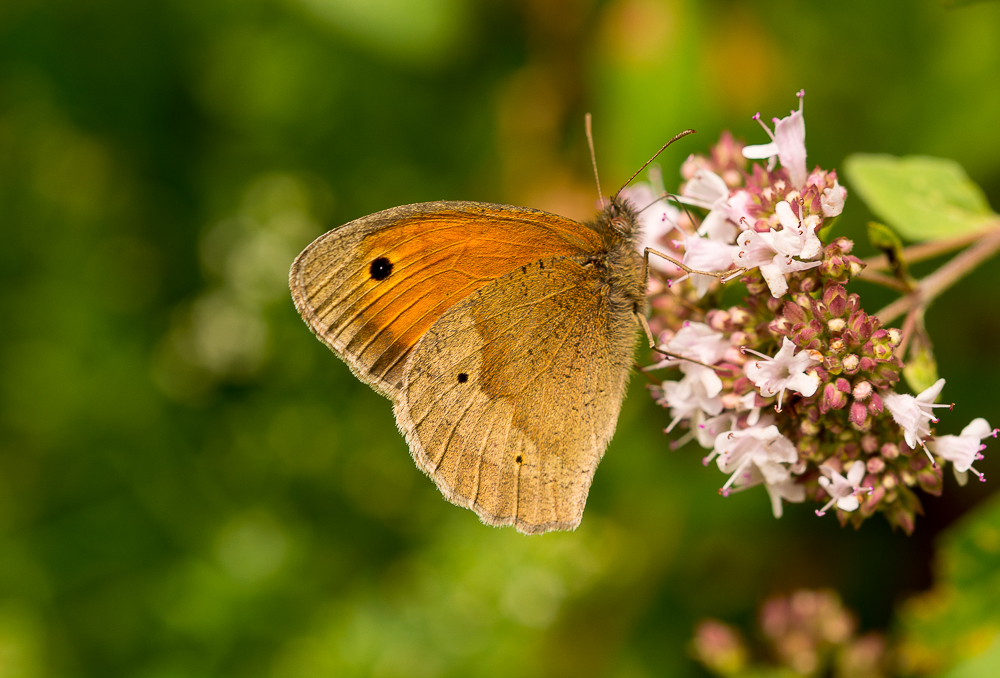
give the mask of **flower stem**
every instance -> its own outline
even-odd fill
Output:
[[[886,325],[912,309],[919,308],[924,309],[938,296],[979,265],[993,256],[1000,248],[1000,225],[984,233],[978,234],[974,244],[930,275],[920,280],[915,289],[908,294],[898,299],[876,313],[879,320]],[[938,254],[947,250],[938,250]]]
[[[979,230],[953,238],[918,244],[903,250],[902,255],[907,264],[914,263],[935,257],[966,246],[984,237],[984,230]],[[863,260],[867,271],[875,271],[892,269],[887,255],[883,254]],[[1000,222],[995,227],[988,229],[987,233],[1000,227]]]

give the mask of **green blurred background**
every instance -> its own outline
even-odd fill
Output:
[[[699,449],[670,450],[661,431],[668,421],[635,378],[617,433],[598,471],[582,526],[574,533],[530,537],[482,526],[471,512],[451,506],[412,464],[387,402],[361,383],[310,334],[293,309],[284,280],[291,260],[316,234],[370,212],[410,202],[463,199],[523,204],[586,219],[596,202],[583,131],[583,113],[593,111],[598,160],[606,190],[619,184],[667,138],[687,126],[700,130],[661,158],[670,188],[682,157],[708,147],[725,127],[756,144],[766,139],[750,115],[786,115],[804,87],[810,163],[836,169],[850,152],[922,153],[957,159],[1000,208],[1000,3],[946,9],[936,2],[741,2],[676,0],[1,0],[0,5],[0,655],[0,676],[701,676],[687,649],[695,621],[710,615],[748,626],[764,597],[803,586],[835,588],[866,629],[898,629],[898,603],[932,585],[935,536],[995,490],[1000,474],[995,444],[980,467],[992,481],[959,489],[949,473],[943,498],[930,498],[913,538],[892,532],[879,516],[855,531],[794,505],[776,522],[763,490],[720,498],[721,473],[701,467]],[[976,415],[1000,425],[998,269],[994,261],[959,283],[928,315],[948,399],[959,402],[938,429],[955,434]],[[861,239],[869,213],[850,195],[839,232]],[[869,311],[891,297],[858,283]]]

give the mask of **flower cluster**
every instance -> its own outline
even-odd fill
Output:
[[[671,356],[647,369],[680,368],[680,379],[666,379],[651,389],[657,402],[671,412],[668,432],[687,427],[675,446],[694,440],[709,451],[702,463],[715,463],[728,477],[720,489],[722,495],[764,484],[778,518],[784,502],[817,501],[819,517],[833,509],[842,523],[859,523],[879,511],[894,525],[910,533],[921,507],[914,488],[936,495],[942,491],[942,462],[950,462],[961,484],[970,472],[985,480],[973,465],[982,455],[981,439],[998,433],[983,419],[975,419],[959,436],[934,436],[936,401],[945,383],[943,379],[916,396],[896,392],[904,365],[898,352],[905,339],[899,329],[885,328],[862,308],[859,295],[848,291],[847,284],[865,265],[852,254],[853,242],[846,238],[825,239],[831,221],[843,211],[847,193],[834,171],[807,168],[802,93],[799,109],[774,122],[774,131],[761,123],[772,141],[761,146],[745,146],[725,132],[709,156],[691,156],[680,169],[684,182],[670,205],[658,175],[625,191],[640,210],[646,245],[676,256],[681,266],[661,263],[659,273],[665,280],[651,282],[652,327],[660,339],[660,349]],[[737,278],[746,286],[746,295],[739,304],[719,308],[726,281]]]
[[[743,634],[736,628],[714,619],[703,620],[696,626],[692,647],[695,658],[712,673],[721,676],[752,675],[834,675],[840,677],[866,676],[873,678],[885,675],[891,668],[891,652],[885,637],[875,631],[858,635],[856,617],[845,608],[836,593],[826,590],[799,590],[787,596],[771,598],[761,607],[758,618],[759,632],[754,635],[766,645],[766,653],[778,666],[753,665],[751,661],[752,653]]]

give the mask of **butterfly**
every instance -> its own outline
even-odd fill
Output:
[[[636,209],[617,192],[589,224],[529,208],[465,201],[439,201],[396,207],[360,218],[320,236],[297,257],[290,270],[290,287],[295,306],[311,330],[346,363],[357,377],[393,402],[395,418],[417,466],[430,476],[449,502],[472,509],[489,525],[511,525],[526,534],[575,529],[580,523],[594,472],[613,434],[633,363],[640,328],[652,339],[646,320],[647,256],[639,251],[640,233]]]

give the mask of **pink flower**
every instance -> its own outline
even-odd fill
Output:
[[[638,243],[639,251],[644,253],[647,247],[653,248],[680,259],[680,253],[663,243],[669,242],[666,236],[676,229],[680,214],[679,210],[665,199],[662,181],[657,174],[651,172],[651,183],[639,182],[622,189],[622,195],[631,202],[637,211],[642,237]],[[652,256],[648,259],[651,266],[665,273],[674,274],[680,270],[662,257]]]
[[[796,391],[807,397],[814,395],[817,391],[820,380],[816,373],[805,373],[806,369],[815,365],[822,361],[822,355],[812,349],[795,352],[796,345],[786,337],[783,337],[782,347],[773,358],[769,357],[751,349],[743,349],[744,353],[752,353],[759,356],[762,360],[752,360],[746,363],[744,370],[748,378],[755,383],[762,396],[767,397],[778,395],[777,411],[781,411],[783,395],[786,390]]]
[[[722,433],[715,440],[715,451],[718,455],[717,463],[720,470],[731,475],[720,491],[726,497],[735,483],[737,489],[751,486],[754,479],[753,466],[760,472],[763,483],[778,484],[786,482],[789,478],[789,470],[784,464],[794,463],[798,459],[798,455],[793,444],[781,434],[775,425],[754,427]]]
[[[751,219],[748,209],[752,197],[749,192],[743,189],[734,192],[731,197],[729,187],[721,177],[706,168],[698,168],[690,180],[685,183],[678,201],[690,205],[710,210],[699,226],[697,234],[707,236],[711,239],[728,244],[732,243],[740,229],[737,225],[742,218]]]
[[[682,262],[693,269],[711,272],[723,271],[731,267],[737,247],[726,243],[696,235],[689,235],[684,238],[683,243],[685,251]],[[700,298],[706,293],[715,278],[698,274],[691,274],[691,282]]]
[[[996,438],[1000,429],[991,429],[988,422],[983,418],[976,418],[957,436],[952,435],[940,436],[927,441],[927,448],[932,452],[952,463],[956,478],[960,485],[966,485],[968,478],[968,472],[971,471],[978,476],[981,481],[985,481],[984,475],[972,467],[972,463],[983,458],[982,451],[987,447],[979,442],[984,438],[990,436]]]
[[[829,502],[815,513],[819,516],[823,516],[830,507],[835,504],[840,510],[851,512],[857,509],[861,505],[856,495],[864,490],[871,489],[858,487],[866,472],[865,462],[855,461],[850,467],[846,478],[828,466],[822,464],[819,469],[827,476],[819,478],[818,482],[831,498]]]
[[[845,188],[839,185],[839,181],[835,180],[833,188],[824,188],[823,194],[820,200],[823,214],[827,218],[838,216],[843,210],[847,192]]]
[[[787,118],[773,118],[775,129],[773,134],[762,121],[758,112],[755,117],[773,141],[768,144],[744,147],[743,156],[749,159],[769,159],[768,169],[773,170],[775,156],[787,171],[792,185],[799,190],[804,189],[807,176],[806,163],[805,128],[803,111],[804,97],[804,90],[797,92],[800,102],[799,111],[792,111]]]
[[[777,298],[783,296],[788,291],[788,284],[784,274],[820,266],[822,262],[805,262],[794,259],[794,255],[801,251],[802,244],[798,238],[787,235],[778,238],[780,232],[772,229],[766,233],[761,233],[751,230],[743,231],[736,241],[739,248],[733,256],[733,261],[736,266],[748,270],[759,267],[773,297]]]
[[[782,230],[777,232],[775,239],[782,251],[806,260],[813,259],[822,252],[822,244],[815,232],[821,222],[819,218],[813,215],[804,220],[796,215],[787,201],[780,201],[775,206],[775,213],[782,226]]]
[[[883,396],[883,402],[895,421],[903,430],[905,442],[913,449],[918,445],[924,446],[923,438],[930,435],[929,425],[938,421],[933,415],[933,408],[952,407],[948,404],[934,404],[945,383],[943,378],[917,396],[900,394],[890,391]],[[932,464],[937,465],[932,456]]]

